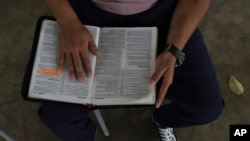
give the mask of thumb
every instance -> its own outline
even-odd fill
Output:
[[[94,54],[95,56],[99,57],[100,55],[100,53],[93,40],[92,38],[89,42],[89,48],[90,52]]]

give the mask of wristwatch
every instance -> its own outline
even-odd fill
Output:
[[[185,58],[185,53],[179,50],[175,45],[171,44],[168,44],[168,42],[165,46],[165,51],[169,51],[171,53],[176,57],[177,61],[176,62],[176,66],[174,67],[178,67],[179,66],[184,62]]]

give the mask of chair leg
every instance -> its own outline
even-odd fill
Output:
[[[97,109],[95,109],[94,112],[95,115],[99,124],[102,129],[103,132],[106,137],[108,137],[110,134],[107,128],[102,116],[99,110]]]
[[[14,139],[13,139],[1,130],[0,131],[0,137],[1,137],[7,141],[14,141]]]

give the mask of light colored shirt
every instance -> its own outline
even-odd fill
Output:
[[[96,5],[98,7],[106,11],[122,15],[129,15],[139,13],[147,10],[151,8],[157,1],[158,0],[92,0]]]

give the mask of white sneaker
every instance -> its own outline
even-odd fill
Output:
[[[178,141],[175,133],[173,128],[167,127],[161,127],[159,123],[158,124],[155,118],[154,113],[152,117],[154,123],[157,128],[160,140],[161,141]]]
[[[160,127],[156,125],[159,133],[160,139],[160,141],[177,141],[176,135],[175,134],[173,128],[168,128],[170,127],[164,128],[160,128]]]

